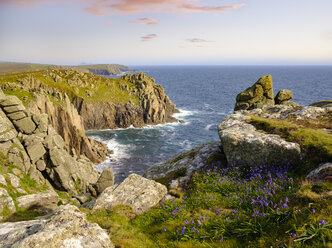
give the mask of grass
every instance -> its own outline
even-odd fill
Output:
[[[90,103],[103,102],[111,102],[115,104],[132,102],[135,106],[139,104],[139,98],[135,83],[129,82],[122,79],[112,79],[99,76],[93,74],[74,71],[70,71],[61,69],[63,70],[53,70],[52,73],[62,79],[56,82],[51,76],[47,75],[46,71],[27,72],[15,74],[0,75],[0,84],[11,83],[9,87],[5,91],[5,93],[15,95],[22,100],[27,97],[27,100],[23,103],[25,104],[29,103],[33,98],[32,94],[28,89],[32,87],[30,80],[32,78],[43,86],[38,88],[42,88],[49,89],[51,93],[55,89],[63,95],[66,93],[71,99],[75,97],[84,99],[85,101]],[[56,95],[49,93],[48,96],[50,100],[61,106],[65,104],[63,99],[59,99]],[[24,85],[27,89],[23,89],[14,88],[13,84],[21,85],[21,81],[24,81]]]
[[[330,224],[332,220],[332,208],[331,199],[321,196],[332,189],[332,183],[313,185],[305,184],[298,178],[293,178],[294,174],[292,169],[286,164],[276,167],[258,166],[254,168],[246,166],[226,166],[220,162],[215,164],[206,165],[194,173],[193,179],[188,190],[182,194],[181,198],[164,201],[143,215],[136,216],[130,208],[125,206],[119,206],[111,210],[94,212],[85,209],[89,221],[98,223],[104,228],[109,230],[115,247],[274,247],[324,247],[324,243],[331,246],[332,238],[332,228]]]
[[[283,120],[277,120],[264,118],[250,115],[251,119],[249,122],[254,125],[258,129],[270,133],[277,134],[288,141],[299,143],[303,152],[307,155],[304,163],[306,166],[302,168],[302,173],[306,173],[317,166],[317,164],[332,161],[332,135],[329,129],[332,122],[330,117],[326,116],[316,120],[296,121],[291,119]]]
[[[0,62],[0,74],[18,73],[23,72],[38,71],[42,70],[61,69],[72,69],[80,71],[89,72],[99,74],[105,74],[107,75],[118,74],[124,71],[128,71],[131,69],[130,68],[122,65],[114,64],[104,64],[92,65],[70,66],[63,66],[44,64],[21,63],[4,62]]]

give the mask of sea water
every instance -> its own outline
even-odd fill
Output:
[[[108,167],[112,168],[115,175],[115,182],[118,183],[124,180],[129,174],[134,173],[142,175],[149,166],[165,161],[204,142],[219,140],[217,126],[227,115],[233,112],[236,96],[240,92],[254,84],[261,75],[271,74],[273,78],[274,94],[283,89],[290,89],[294,95],[293,101],[303,105],[307,105],[316,101],[332,99],[332,66],[327,66],[142,66],[133,68],[136,72],[141,71],[156,79],[156,83],[162,85],[166,93],[181,112],[174,115],[177,119],[184,120],[185,124],[174,123],[138,128],[131,127],[126,129],[91,131],[87,131],[88,136],[103,142],[115,153],[111,156],[117,161],[107,160],[95,167],[100,171]]]

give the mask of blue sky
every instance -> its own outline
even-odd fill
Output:
[[[130,65],[265,65],[321,64],[332,65],[332,0],[326,0],[0,0],[0,61],[8,61],[65,64],[98,63],[118,63]]]

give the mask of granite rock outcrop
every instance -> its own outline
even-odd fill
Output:
[[[248,110],[252,109],[259,108],[265,105],[275,105],[273,89],[272,76],[270,75],[260,77],[257,82],[252,86],[243,91],[237,95],[236,100],[235,111],[238,110]]]
[[[119,185],[115,185],[105,189],[102,193],[97,199],[93,207],[93,211],[105,209],[111,209],[115,206],[120,205],[128,205],[132,208],[134,212],[140,214],[145,212],[162,200],[167,193],[167,188],[163,185],[152,180],[147,179],[140,176],[136,174],[131,174]]]
[[[60,207],[52,216],[36,220],[17,222],[9,222],[0,224],[0,246],[8,248],[10,247],[21,248],[31,247],[52,248],[56,248],[60,247],[67,248],[77,247],[94,248],[112,248],[114,247],[106,231],[104,230],[96,224],[92,224],[87,221],[85,216],[77,207],[70,205],[60,206]]]

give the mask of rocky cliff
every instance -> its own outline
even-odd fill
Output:
[[[164,92],[164,90],[161,85],[155,84],[155,80],[143,73],[139,73],[132,75],[128,74],[122,77],[119,84],[120,94],[127,94],[130,98],[128,102],[110,101],[90,102],[80,98],[74,98],[74,105],[83,119],[84,127],[88,129],[125,128],[130,126],[141,127],[148,124],[157,124],[178,121],[171,115],[178,112],[175,106]],[[109,88],[108,90],[113,90],[115,89]],[[90,97],[94,97],[93,93]]]
[[[164,92],[163,88],[155,83],[153,78],[148,77],[143,73],[124,76],[120,79],[110,79],[83,72],[65,69],[67,70],[51,70],[35,72],[4,75],[0,77],[0,85],[7,94],[15,95],[19,97],[31,112],[38,114],[46,113],[53,128],[61,135],[65,142],[65,147],[68,152],[79,157],[83,155],[96,163],[104,160],[109,152],[104,144],[88,138],[85,134],[85,129],[101,129],[127,127],[131,126],[140,127],[149,124],[156,124],[177,121],[171,114],[178,112],[175,106]]]
[[[20,100],[15,96],[10,96],[4,95],[0,90],[0,121],[1,125],[0,136],[0,144],[1,166],[8,165],[16,166],[23,175],[28,175],[30,179],[34,179],[39,185],[47,184],[57,189],[73,193],[75,194],[89,192],[92,185],[97,182],[99,175],[95,170],[92,162],[84,156],[80,158],[69,154],[65,149],[65,142],[49,123],[47,114],[32,114],[25,108]]]

